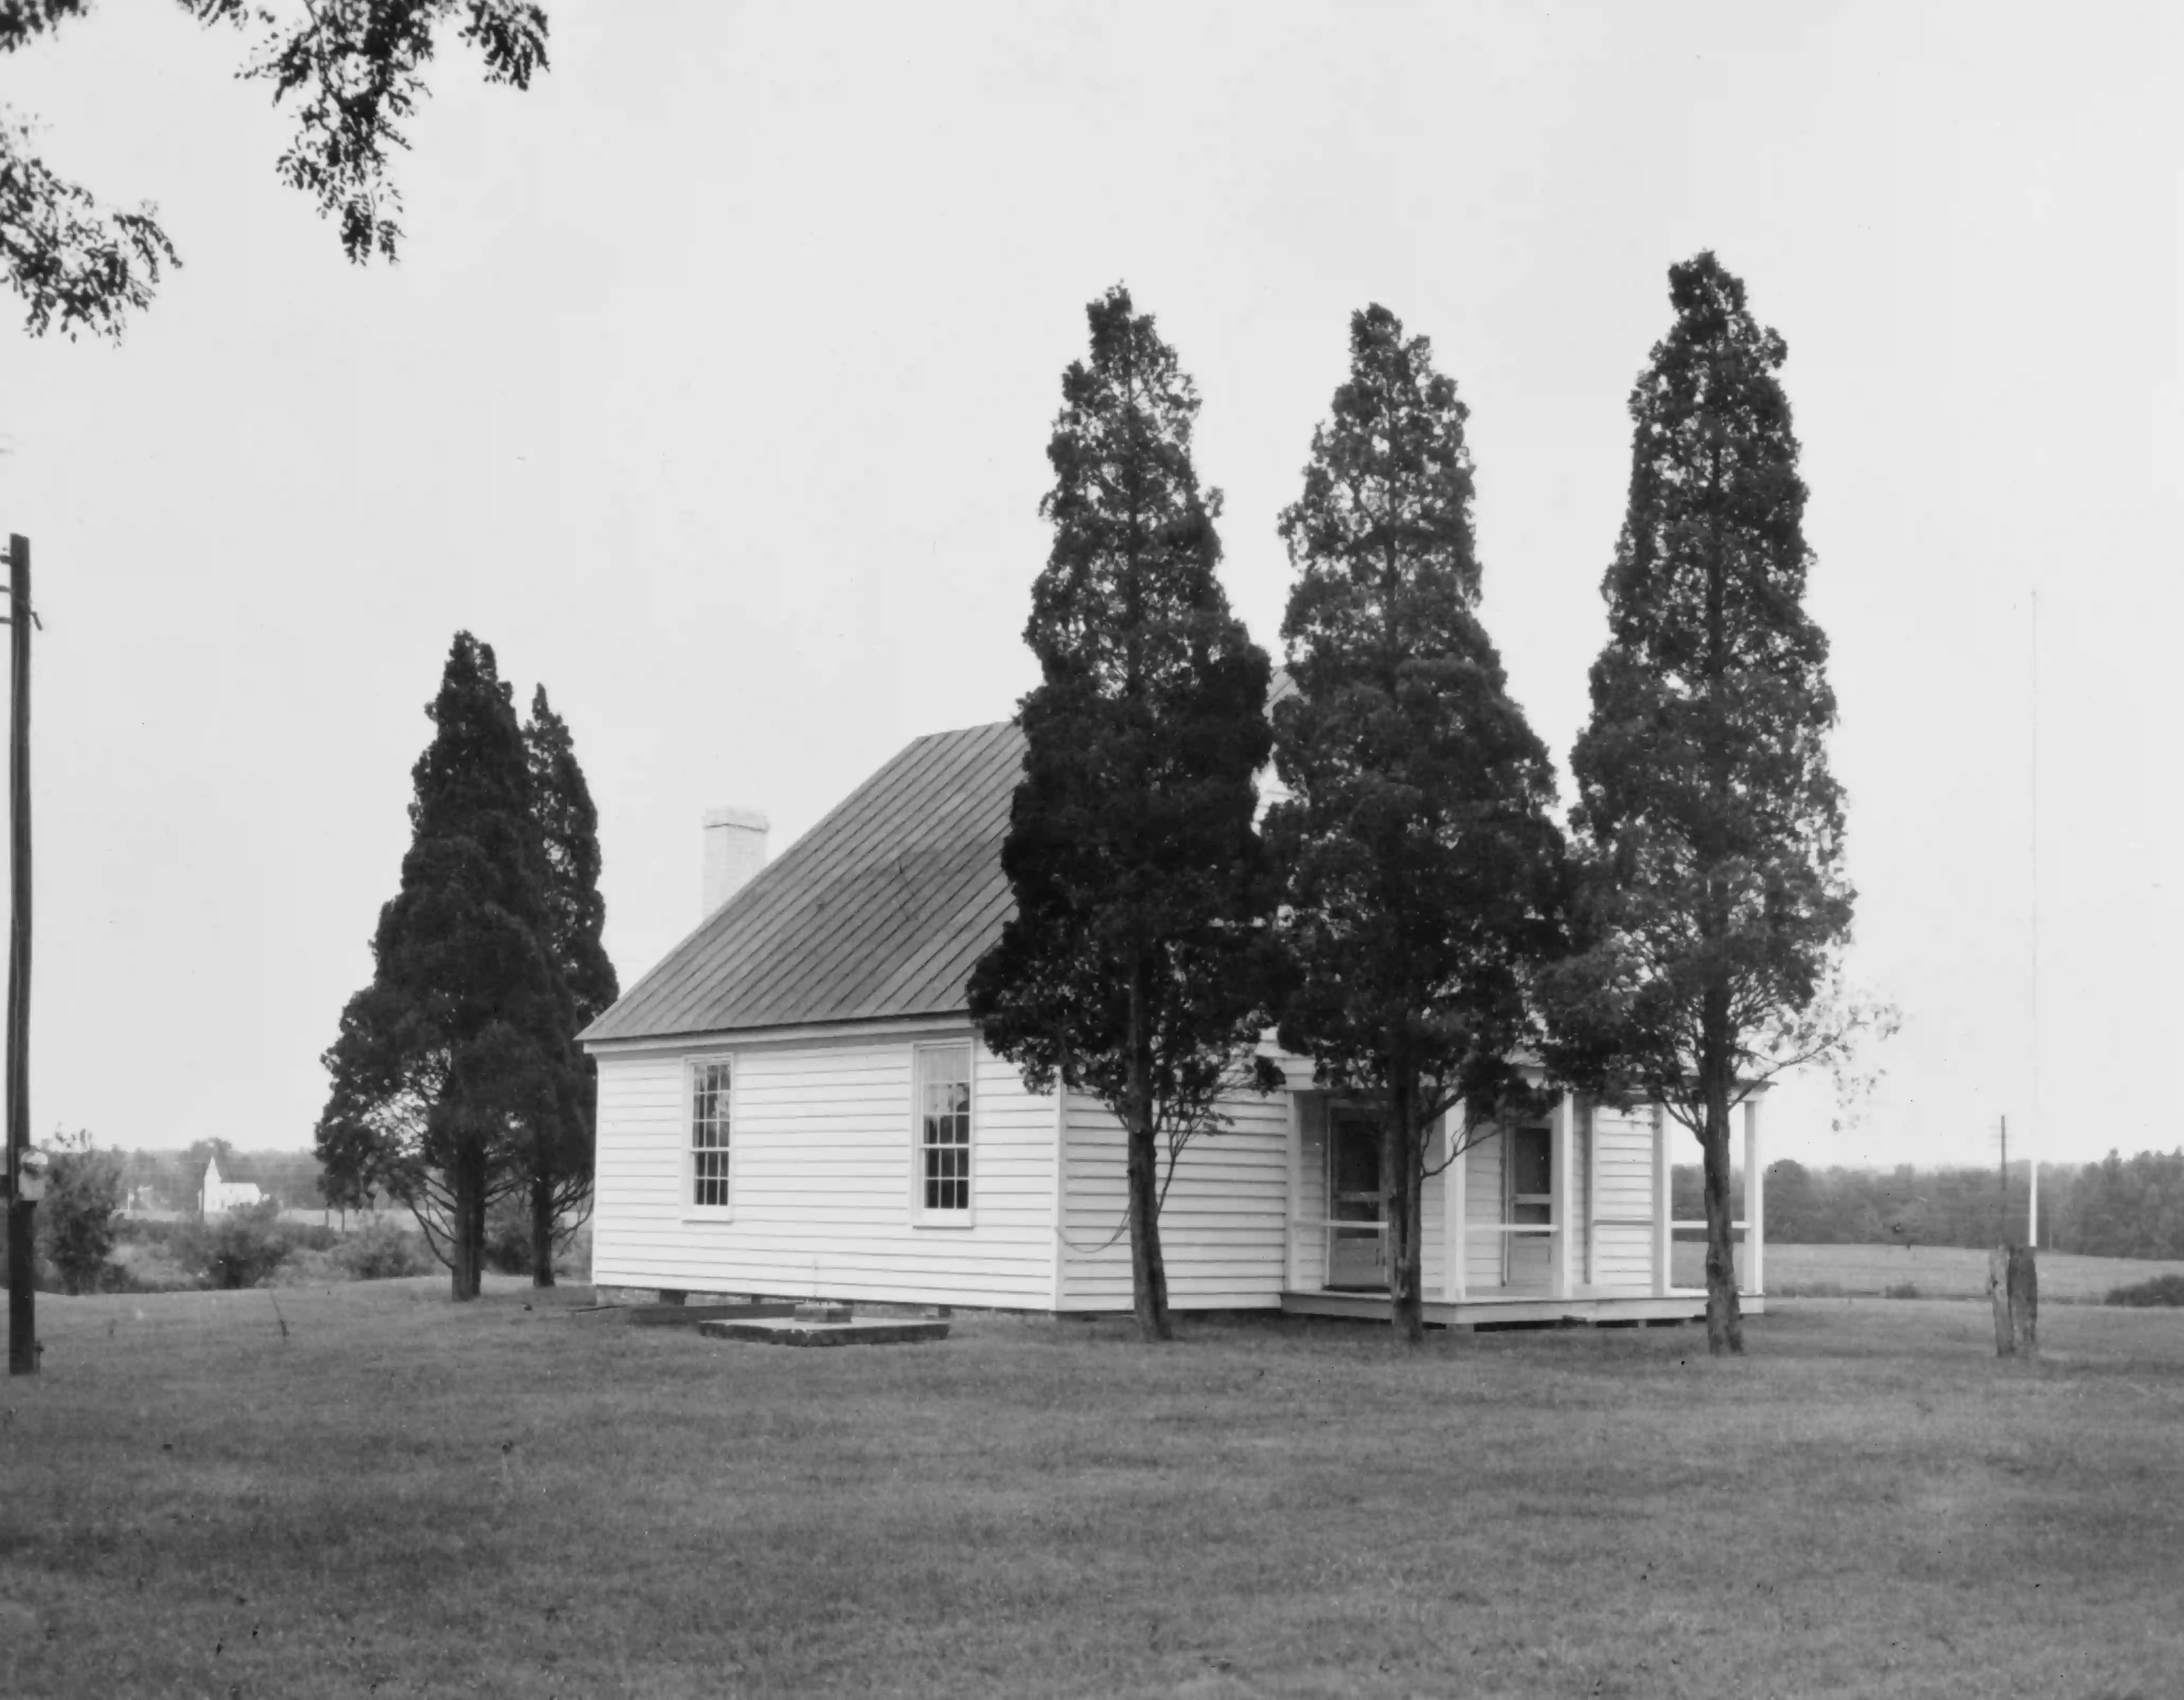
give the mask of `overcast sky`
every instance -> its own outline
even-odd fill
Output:
[[[1061,371],[1085,348],[1084,304],[1123,280],[1201,385],[1200,473],[1227,493],[1225,581],[1255,636],[1274,649],[1290,572],[1274,528],[1346,365],[1348,315],[1377,300],[1426,336],[1470,406],[1487,622],[1535,729],[1565,766],[1605,626],[1599,588],[1625,504],[1630,383],[1669,326],[1668,265],[1713,247],[1783,335],[1810,497],[1811,609],[1830,635],[1858,918],[1851,970],[1903,1010],[1881,1087],[1842,1131],[1825,1083],[1777,1095],[1769,1147],[1810,1162],[1991,1161],[1998,1117],[2058,1159],[2184,1144],[2172,1105],[2184,935],[2178,774],[2184,101],[2176,8],[1858,5],[816,7],[550,0],[554,70],[526,94],[484,87],[452,42],[403,166],[408,248],[398,267],[350,268],[309,204],[273,178],[287,121],[231,75],[241,43],[160,0],[105,0],[96,15],[0,64],[0,98],[43,119],[48,161],[116,202],[154,199],[187,263],[118,347],[0,336],[0,523],[35,543],[37,919],[32,1121],[124,1145],[307,1144],[326,1090],[320,1062],[399,873],[413,764],[452,633],[492,642],[521,703],[542,679],[570,724],[601,811],[610,949],[627,987],[698,920],[700,813],[726,802],[767,811],[777,850],[913,735],[1006,717],[1036,674],[1020,634],[1049,538],[1037,515]]]

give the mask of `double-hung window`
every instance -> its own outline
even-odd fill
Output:
[[[700,1210],[726,1210],[731,1203],[730,1183],[733,1062],[727,1059],[700,1059],[691,1063],[688,1184],[685,1195],[686,1206]]]
[[[971,1217],[972,1104],[972,1049],[967,1043],[924,1046],[916,1048],[914,1171],[915,1213],[925,1222],[967,1223]]]

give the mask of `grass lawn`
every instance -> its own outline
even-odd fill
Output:
[[[1439,1335],[1416,1357],[1393,1355],[1375,1328],[1306,1320],[1187,1323],[1173,1350],[1140,1349],[1122,1324],[965,1318],[945,1344],[826,1352],[731,1345],[568,1313],[582,1289],[542,1300],[509,1283],[461,1308],[423,1279],[341,1288],[70,1300],[40,1296],[46,1373],[0,1393],[0,1696],[1084,1694],[1674,1697],[2027,1695],[2167,1700],[2184,1685],[2184,1313],[2066,1307],[2043,1319],[2044,1363],[1997,1363],[1986,1310],[1960,1302],[1783,1301],[1751,1324],[1748,1359],[1713,1365],[1695,1329]]]
[[[1983,1249],[1925,1246],[1779,1244],[1770,1241],[1764,1249],[1764,1278],[1769,1295],[1881,1295],[1892,1288],[1914,1287],[1919,1297],[1985,1297],[1989,1253]],[[2184,1262],[2087,1257],[2042,1250],[2036,1257],[2042,1299],[2063,1302],[2098,1301],[2116,1287],[2134,1285],[2165,1274],[2184,1274]],[[1672,1278],[1679,1285],[1704,1286],[1703,1241],[1678,1240],[1672,1247]]]

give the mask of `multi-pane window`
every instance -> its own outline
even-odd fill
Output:
[[[971,1206],[971,1050],[967,1045],[925,1047],[918,1050],[918,1148],[920,1201],[924,1212],[967,1212]]]
[[[732,1063],[723,1061],[700,1061],[693,1065],[690,1136],[691,1186],[690,1202],[696,1207],[726,1207],[729,1203]]]

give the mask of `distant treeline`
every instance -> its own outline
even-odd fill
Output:
[[[1776,1242],[1808,1244],[1914,1244],[1979,1247],[2025,1237],[2030,1169],[2024,1162],[2011,1164],[2006,1201],[1996,1168],[1814,1168],[1785,1159],[1768,1166],[1764,1202],[1767,1237]],[[2049,1249],[2094,1255],[2148,1258],[2184,1258],[2184,1148],[2170,1153],[2144,1153],[2079,1166],[2042,1164],[2039,1243]],[[311,1151],[241,1151],[212,1140],[182,1151],[122,1151],[124,1196],[185,1213],[195,1212],[207,1160],[217,1153],[224,1180],[254,1182],[286,1209],[322,1209],[319,1161]],[[1673,1170],[1673,1211],[1680,1221],[1702,1216],[1699,1168],[1680,1164]],[[1741,1216],[1742,1177],[1739,1170],[1734,1191]]]
[[[1997,1168],[1813,1169],[1788,1159],[1767,1166],[1764,1204],[1766,1235],[1771,1241],[1806,1244],[1912,1244],[1979,1247],[2025,1239],[2031,1173],[2026,1162],[2010,1164],[2006,1193]],[[2040,1173],[2039,1245],[2045,1248],[2081,1254],[2141,1258],[2184,1258],[2184,1149],[2169,1153],[2143,1153],[2078,1166],[2042,1162]],[[1691,1164],[1673,1170],[1673,1210],[1678,1220],[1696,1219],[1702,1213],[1699,1168]],[[1743,1196],[1741,1171],[1734,1196]]]
[[[182,1151],[119,1151],[125,1207],[191,1213],[197,1210],[208,1162],[216,1155],[224,1182],[254,1182],[266,1196],[287,1209],[324,1208],[319,1185],[321,1165],[311,1150],[238,1151],[223,1140],[200,1140]]]

